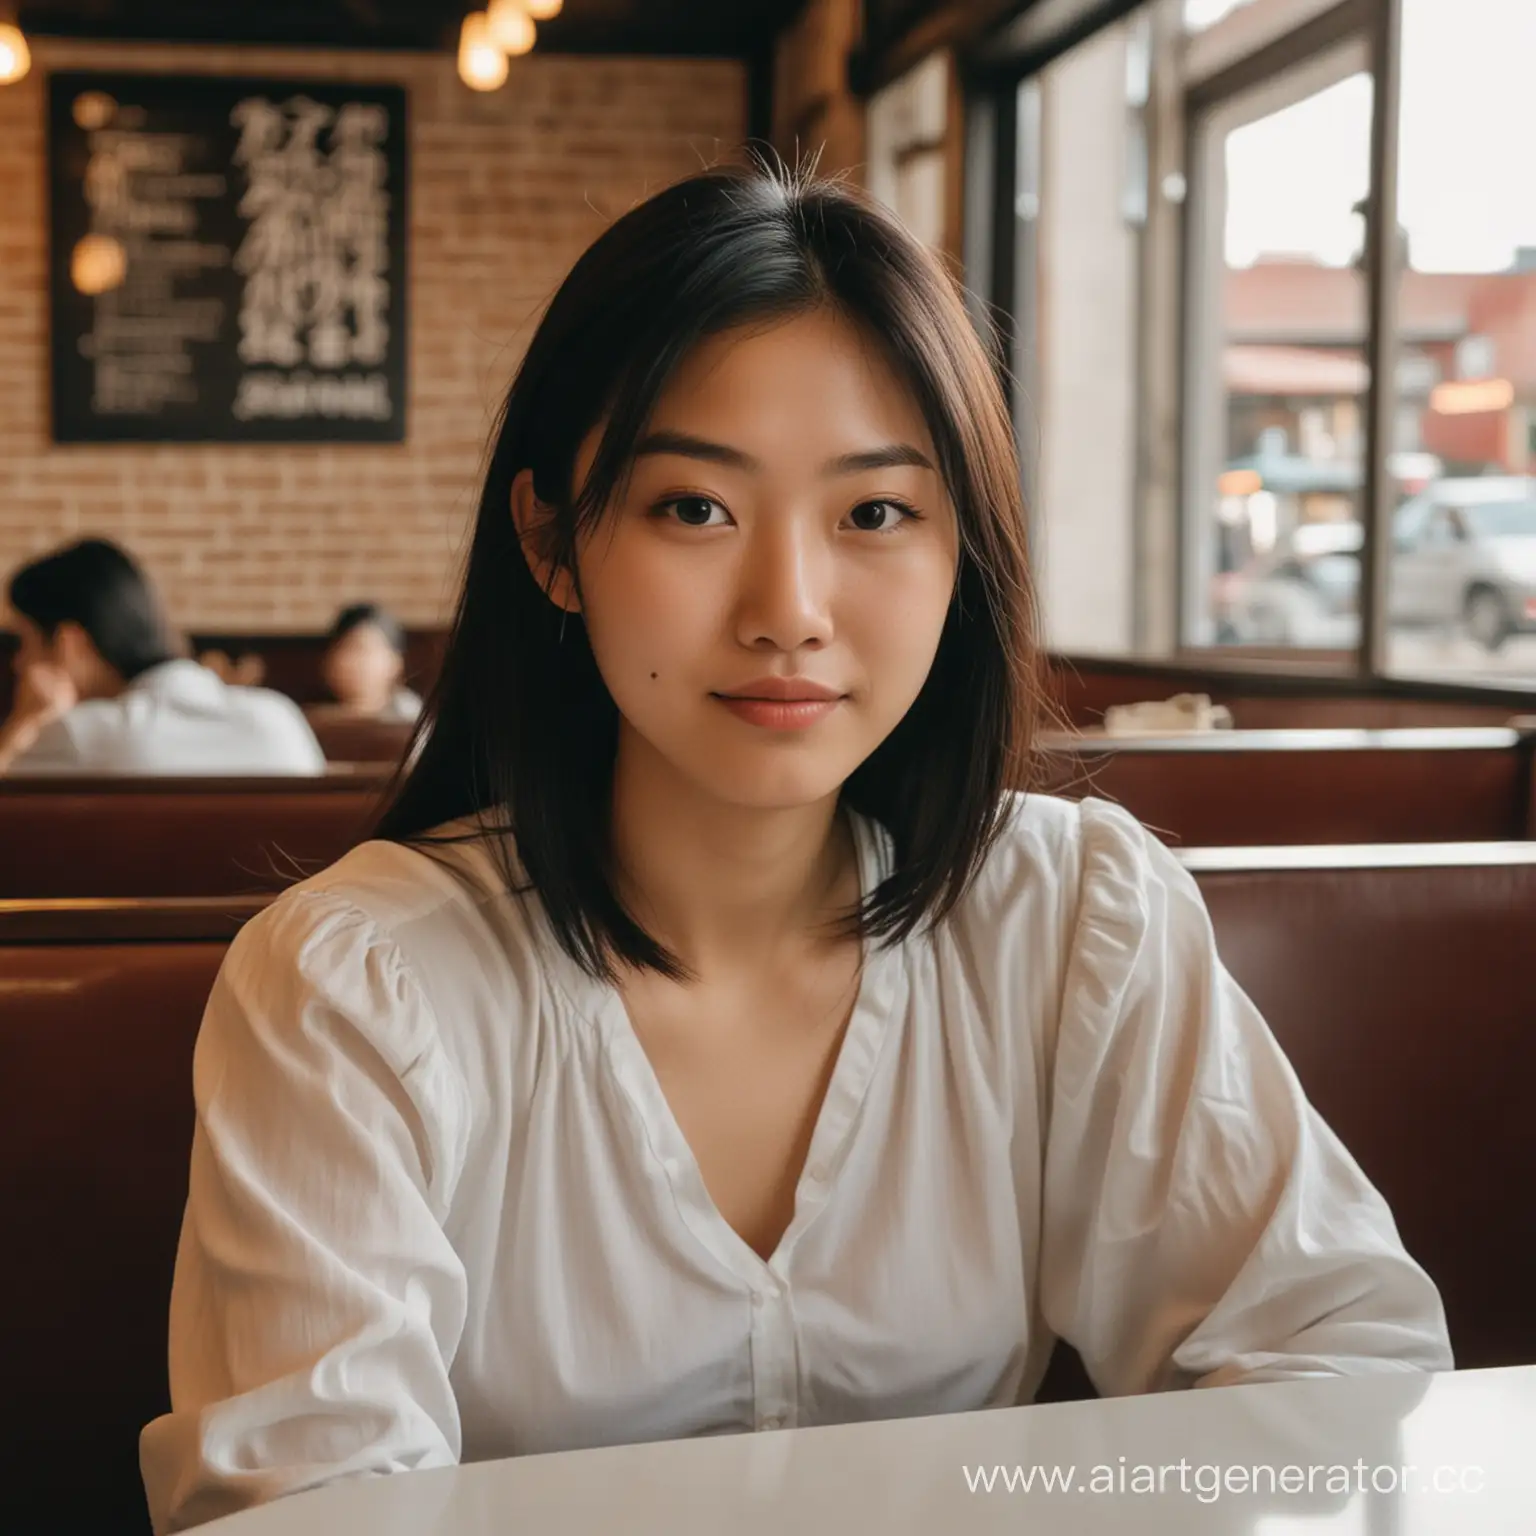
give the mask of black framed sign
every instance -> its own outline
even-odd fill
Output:
[[[69,72],[49,78],[53,428],[55,441],[399,441],[404,439],[406,400],[406,96],[401,87],[185,76]]]

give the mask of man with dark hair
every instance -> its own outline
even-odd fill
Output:
[[[12,712],[0,727],[0,772],[179,773],[323,773],[324,757],[301,711],[291,700],[267,690],[229,686],[196,662],[177,656],[153,588],[133,560],[115,544],[89,538],[24,566],[10,582],[9,603],[21,643],[15,657],[16,689]]]

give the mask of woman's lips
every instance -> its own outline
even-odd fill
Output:
[[[749,724],[767,729],[785,731],[802,730],[820,721],[840,705],[841,698],[819,699],[777,700],[716,694],[712,696],[738,718]]]

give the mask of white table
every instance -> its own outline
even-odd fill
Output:
[[[299,1495],[200,1528],[220,1536],[760,1536],[963,1536],[994,1532],[1020,1536],[1347,1536],[1536,1536],[1536,1366],[1493,1371],[1313,1380],[902,1421],[740,1435],[536,1456],[357,1481]],[[1048,1468],[1082,1486],[1124,1480],[1125,1492],[1044,1491],[1020,1492],[970,1490],[979,1469]],[[1164,1491],[1137,1491],[1161,1476]]]

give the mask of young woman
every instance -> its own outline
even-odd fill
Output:
[[[1025,794],[1041,703],[1031,590],[1010,425],[987,357],[943,268],[893,219],[849,187],[718,169],[665,191],[619,220],[579,261],[544,316],[506,401],[429,737],[375,840],[282,898],[234,944],[209,1004],[195,1062],[198,1125],[172,1311],[172,1411],[144,1431],[142,1467],[161,1531],[338,1478],[570,1447],[1028,1403],[1058,1336],[1074,1343],[1103,1393],[1450,1364],[1439,1296],[1401,1247],[1385,1205],[1307,1102],[1265,1025],[1219,963],[1198,891],[1173,858],[1118,808]]]

